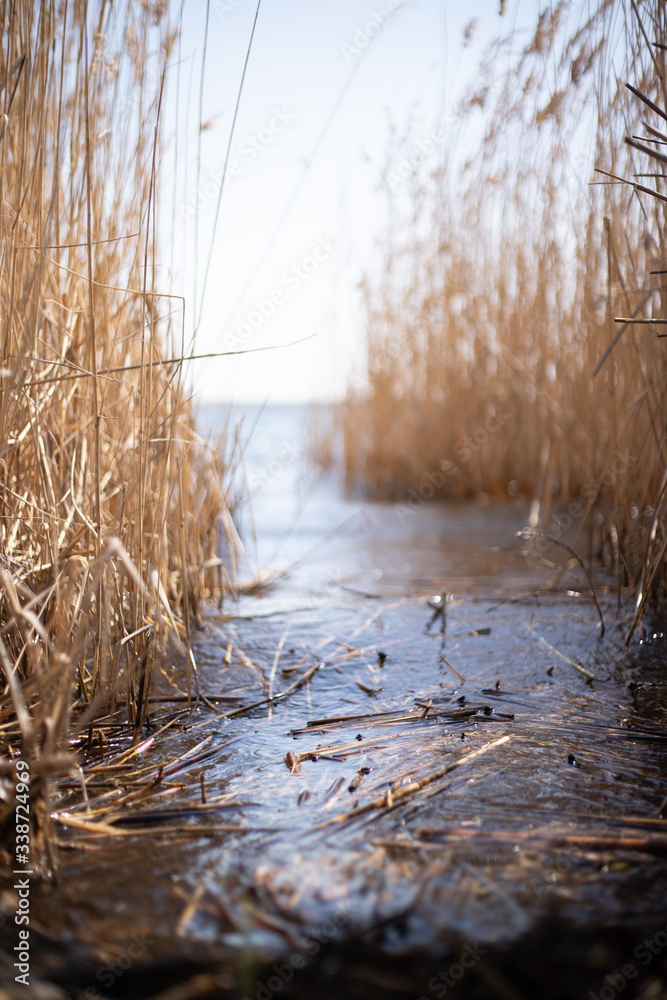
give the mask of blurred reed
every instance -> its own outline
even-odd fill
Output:
[[[483,60],[474,90],[462,102],[435,170],[418,170],[399,187],[391,166],[411,151],[412,136],[396,139],[385,178],[393,222],[383,244],[381,267],[364,282],[368,337],[366,373],[349,391],[344,414],[347,483],[362,483],[370,495],[400,501],[428,478],[438,496],[501,499],[509,494],[532,499],[542,531],[554,530],[554,510],[572,509],[578,536],[585,531],[593,553],[615,565],[618,578],[642,594],[665,587],[665,526],[667,395],[667,354],[659,333],[667,333],[667,257],[665,253],[665,186],[667,13],[664,3],[602,0],[591,9],[561,2],[543,12],[529,39],[510,34],[497,40]]]

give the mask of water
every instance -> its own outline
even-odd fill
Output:
[[[526,557],[516,534],[527,521],[527,508],[432,504],[417,508],[369,503],[344,493],[336,471],[318,472],[309,461],[302,408],[276,407],[250,412],[244,426],[257,425],[244,450],[252,503],[239,525],[246,543],[239,574],[248,580],[269,569],[276,583],[260,596],[245,595],[209,615],[194,648],[202,691],[232,698],[231,707],[254,703],[284,690],[319,664],[311,679],[289,697],[230,719],[199,708],[187,728],[169,738],[170,759],[207,736],[218,754],[204,766],[208,802],[223,799],[224,809],[196,818],[211,829],[207,837],[145,833],[95,842],[92,852],[64,854],[61,884],[42,899],[43,914],[56,912],[75,935],[98,935],[122,949],[128,923],[150,929],[156,955],[197,954],[201,962],[248,954],[270,962],[287,952],[306,953],[314,928],[330,928],[328,942],[363,941],[389,957],[431,952],[473,941],[497,948],[513,947],[547,918],[584,934],[601,924],[626,923],[629,931],[663,917],[667,878],[662,849],[667,731],[664,722],[664,636],[656,629],[624,649],[628,617],[600,588],[607,633],[602,639],[597,614],[578,569],[545,592],[554,570]],[[167,801],[172,808],[198,795],[199,767],[183,775]],[[213,429],[225,416],[210,409],[201,415]],[[177,663],[170,679],[184,686],[184,668]],[[242,831],[213,829],[226,824]]]
[[[422,594],[443,585],[454,591],[501,593],[539,580],[521,555],[515,533],[527,523],[528,511],[524,504],[496,506],[491,510],[466,503],[453,504],[373,503],[352,495],[341,487],[339,467],[322,472],[311,461],[309,427],[319,415],[301,406],[279,406],[235,408],[231,411],[207,407],[201,412],[201,424],[212,431],[240,421],[242,439],[245,443],[243,468],[238,478],[240,493],[243,485],[250,504],[240,512],[240,529],[247,543],[247,559],[244,568],[251,578],[261,570],[288,574],[284,584],[272,592],[267,608],[297,606],[299,602],[326,601],[339,597],[342,587],[384,597]],[[326,410],[318,418],[324,424]]]

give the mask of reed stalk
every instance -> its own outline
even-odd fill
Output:
[[[543,11],[531,37],[502,36],[491,47],[436,164],[397,186],[391,168],[415,146],[410,134],[393,151],[385,174],[394,223],[384,242],[381,267],[365,281],[368,341],[366,372],[348,394],[345,420],[346,480],[362,483],[369,494],[401,502],[412,499],[476,497],[484,502],[512,498],[534,503],[532,526],[560,539],[564,533],[589,557],[600,557],[616,574],[620,586],[664,599],[667,399],[666,309],[665,204],[665,83],[667,18],[664,3],[600,0],[586,13],[563,2]]]
[[[12,758],[21,753],[31,760],[35,799],[47,803],[47,781],[75,766],[67,750],[74,733],[90,725],[100,711],[124,706],[136,739],[146,715],[154,664],[168,645],[189,642],[198,604],[218,587],[218,528],[224,511],[224,460],[195,433],[187,378],[170,345],[184,342],[185,302],[160,286],[157,214],[161,136],[160,108],[165,72],[177,35],[164,4],[70,0],[62,4],[1,1],[3,33],[0,54],[0,310],[2,361],[0,375],[0,631],[0,749],[4,756],[3,781],[12,783]],[[42,827],[48,831],[48,808],[43,804]]]

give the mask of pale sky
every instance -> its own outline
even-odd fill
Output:
[[[215,239],[213,233],[221,177],[248,44],[257,7],[257,0],[211,0],[203,83],[201,157],[197,184],[199,98],[207,3],[185,0],[180,48],[180,79],[172,68],[163,117],[162,187],[167,231],[171,229],[172,198],[176,209],[176,228],[166,243],[164,273],[168,278],[173,251],[173,291],[187,296],[186,327],[188,337],[197,326],[196,351],[252,350],[312,337],[298,346],[193,364],[195,385],[202,401],[324,401],[343,397],[351,373],[363,358],[364,318],[357,283],[382,260],[376,246],[387,223],[386,200],[377,188],[382,169],[391,170],[397,198],[408,189],[399,176],[410,168],[406,163],[388,161],[390,121],[403,130],[411,120],[413,138],[406,149],[411,160],[424,168],[435,167],[452,121],[452,106],[471,79],[487,42],[520,20],[534,27],[538,10],[537,0],[511,5],[501,20],[497,1],[398,0],[262,0],[237,117]],[[464,27],[475,17],[479,22],[471,45],[463,49]],[[174,134],[177,138],[178,171],[174,182]],[[202,305],[202,291],[210,250],[210,266]]]

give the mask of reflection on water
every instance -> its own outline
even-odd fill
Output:
[[[448,940],[505,941],[515,939],[548,913],[583,924],[662,916],[667,883],[662,813],[667,742],[664,720],[664,635],[624,650],[625,620],[606,605],[607,632],[601,640],[596,609],[571,581],[538,598],[546,570],[526,564],[513,537],[526,518],[525,509],[437,504],[406,511],[343,496],[335,471],[322,474],[308,466],[299,408],[267,408],[245,450],[246,471],[252,495],[252,517],[244,512],[248,576],[267,566],[290,570],[267,595],[227,602],[222,614],[210,614],[194,648],[203,690],[244,707],[284,691],[319,664],[310,681],[283,700],[228,718],[197,709],[194,732],[175,733],[169,750],[177,754],[209,733],[222,751],[205,772],[208,801],[225,794],[225,822],[244,829],[193,840],[152,842],[150,868],[131,838],[67,860],[64,886],[78,886],[87,903],[67,918],[122,942],[127,912],[146,924],[167,952],[178,920],[181,940],[271,955],[292,947],[303,931],[346,914],[346,933],[369,933],[389,951],[441,946]],[[169,800],[173,806],[197,793],[197,772]],[[596,679],[589,683],[576,664]]]
[[[520,554],[516,534],[528,521],[528,509],[520,504],[504,504],[489,508],[467,503],[424,503],[414,496],[396,504],[369,502],[344,493],[338,467],[323,472],[311,462],[308,452],[310,412],[306,407],[285,405],[228,409],[207,407],[201,413],[202,427],[213,429],[242,420],[242,438],[245,443],[242,475],[248,488],[250,505],[240,512],[240,526],[247,549],[249,575],[265,569],[289,573],[287,584],[273,593],[267,607],[283,607],[335,597],[344,586],[380,596],[422,594],[434,587],[456,592],[498,592],[536,581],[536,577]]]

